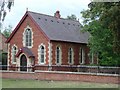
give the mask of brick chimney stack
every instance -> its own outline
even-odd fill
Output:
[[[57,12],[53,15],[58,19],[60,19],[60,15],[61,17],[60,12],[61,11],[55,11]]]

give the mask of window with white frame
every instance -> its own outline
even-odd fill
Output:
[[[61,49],[62,48],[58,47],[56,49],[56,64],[61,64]]]
[[[44,64],[45,62],[45,48],[42,44],[40,47],[39,53],[40,55],[39,54],[40,58],[39,57],[40,64]]]
[[[83,48],[80,48],[80,55],[79,53],[80,57],[80,64],[84,64],[85,62],[85,52]]]
[[[90,64],[93,64],[94,62],[94,53],[92,52],[88,54],[89,60],[90,60]]]
[[[33,46],[33,44],[32,46],[33,42],[32,38],[33,40],[32,30],[28,25],[25,29],[24,33],[23,34],[23,46],[28,47],[29,48]]]
[[[32,44],[32,33],[30,29],[28,29],[30,28],[26,29],[25,34],[25,45],[27,46],[31,46]]]
[[[17,48],[18,47],[14,46],[12,48],[12,54],[11,52],[12,56],[12,62],[15,63],[16,63],[16,60]]]
[[[68,55],[68,62],[69,64],[73,64],[74,56],[73,48],[69,48]]]

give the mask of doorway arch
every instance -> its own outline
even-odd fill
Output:
[[[27,59],[25,55],[23,54],[20,59],[20,71],[27,71]]]

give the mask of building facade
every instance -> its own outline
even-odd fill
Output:
[[[7,44],[5,43],[7,39],[1,32],[0,35],[0,65],[7,65]]]
[[[52,16],[46,15],[34,12],[28,11],[27,11],[19,23],[14,30],[11,35],[6,42],[8,43],[8,66],[13,67],[21,67],[19,68],[9,68],[9,70],[22,71],[29,71],[30,69],[24,67],[34,67],[34,70],[65,70],[65,71],[69,70],[69,68],[65,68],[63,67],[78,65],[83,65],[90,64],[89,55],[89,49],[87,45],[89,36],[89,33],[87,32],[82,32],[80,26],[81,28],[81,24],[77,21],[74,21],[61,18],[60,16],[60,12],[58,11],[57,10],[54,16]]]
[[[7,39],[1,32],[0,34],[0,51],[6,52],[7,54],[7,44],[5,43]]]

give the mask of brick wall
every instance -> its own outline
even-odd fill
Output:
[[[44,72],[46,71],[27,72],[9,72],[5,71],[3,72],[2,73],[2,78],[17,79],[27,79],[42,80],[53,80],[68,81],[74,81],[87,82],[102,83],[109,83],[120,84],[119,79],[118,81],[119,77],[120,76],[114,75],[103,75],[97,74],[93,73],[95,74],[85,73],[79,73],[63,72],[52,72],[48,71]]]
[[[4,35],[0,33],[0,51],[8,52],[7,51],[7,44],[4,42],[8,39],[4,37],[6,36],[2,36]]]
[[[11,49],[14,44],[18,47],[18,50],[23,47],[23,34],[24,30],[27,26],[28,24],[31,29],[32,27],[33,37],[33,47],[29,49],[33,52],[33,53],[35,57],[35,64],[38,64],[38,50],[39,44],[40,46],[42,42],[45,46],[46,50],[46,60],[48,60],[48,51],[47,53],[48,49],[48,40],[40,29],[41,28],[38,28],[36,24],[33,22],[31,18],[27,16],[20,26],[19,27],[17,31],[14,35],[10,41],[10,44],[9,49],[10,47],[9,52],[9,59],[8,57],[9,61],[9,65],[12,65],[11,60]],[[46,61],[46,64],[48,64],[48,61]]]
[[[75,43],[63,42],[52,41],[52,65],[56,65],[56,47],[59,46],[61,47],[62,55],[62,65],[69,65],[68,60],[68,51],[70,47],[73,48],[74,54],[74,64],[72,65],[80,65],[80,55],[79,54],[80,48],[83,48],[85,51],[85,64],[89,64],[90,62],[89,61],[88,52],[89,54],[89,49],[86,44],[79,44]]]
[[[52,50],[51,55],[51,61],[52,65],[56,65],[56,48],[59,44],[61,46],[62,54],[62,65],[69,65],[68,60],[68,50],[71,46],[73,48],[74,54],[74,64],[72,65],[80,65],[80,54],[79,56],[80,47],[82,47],[84,49],[85,53],[85,64],[89,64],[90,62],[88,61],[90,61],[88,56],[89,50],[89,49],[86,44],[80,44],[67,42],[50,41],[42,31],[33,21],[30,17],[26,16],[25,20],[23,20],[23,21],[17,29],[18,29],[16,33],[13,36],[9,43],[10,43],[9,46],[8,61],[9,59],[8,64],[9,66],[16,66],[16,64],[14,65],[11,63],[11,49],[13,45],[17,46],[18,50],[23,47],[23,34],[24,30],[28,25],[31,29],[32,27],[33,37],[33,47],[31,48],[30,49],[34,55],[35,56],[34,63],[35,61],[35,66],[37,66],[36,70],[40,70],[42,69],[38,66],[40,66],[38,62],[39,62],[38,59],[38,49],[39,45],[44,44],[45,46],[46,52],[45,56],[46,55],[45,61],[46,61],[45,65],[48,65],[50,60],[49,50],[50,48],[49,44],[53,45],[51,46]],[[20,57],[18,57],[19,59],[20,59]],[[48,68],[44,69],[47,70],[47,69]],[[21,60],[19,60],[17,60],[19,61]]]

